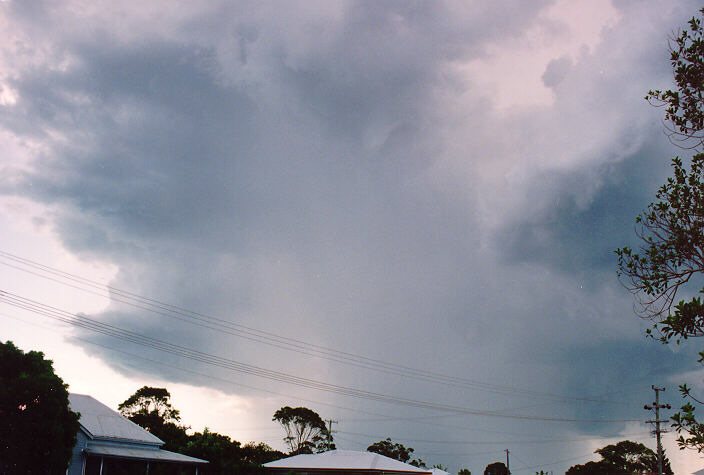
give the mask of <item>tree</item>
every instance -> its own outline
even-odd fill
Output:
[[[620,475],[622,472],[610,472],[610,467],[606,466],[605,462],[601,461],[597,462],[591,461],[585,464],[577,465],[573,466],[569,468],[565,475]]]
[[[704,292],[699,286],[704,272],[704,154],[698,152],[686,163],[677,156],[672,160],[673,174],[657,192],[656,199],[636,220],[636,233],[641,243],[637,250],[625,247],[616,250],[618,257],[618,274],[627,288],[634,294],[639,315],[655,322],[646,332],[666,344],[672,342],[678,344],[687,338],[704,336],[704,305],[701,298],[691,295]],[[693,17],[686,28],[676,36],[671,44],[671,62],[677,89],[664,91],[653,90],[645,97],[654,105],[666,107],[667,132],[674,143],[701,152],[704,147],[704,31],[701,24],[701,18]],[[681,385],[680,392],[689,400],[673,418],[673,426],[680,435],[677,441],[681,448],[694,448],[701,452],[704,448],[704,425],[696,421],[694,403],[702,403],[692,395],[689,386]],[[704,365],[704,352],[700,352],[699,363]],[[704,17],[704,8],[699,15]]]
[[[406,447],[399,443],[395,443],[389,438],[375,443],[366,448],[367,451],[377,453],[400,461],[406,463],[411,459],[414,449],[410,447]]]
[[[508,467],[502,462],[495,462],[490,464],[485,468],[484,475],[509,475]]]
[[[284,453],[274,449],[267,444],[263,442],[256,444],[253,441],[244,445],[241,450],[244,463],[249,466],[261,466],[266,463],[286,457]]]
[[[419,467],[425,467],[425,463],[419,459],[411,459],[413,455],[414,449],[410,447],[406,447],[399,443],[395,443],[389,438],[375,443],[366,448],[367,451],[376,453]]]
[[[179,425],[180,417],[179,411],[172,407],[170,400],[170,393],[164,388],[157,388],[145,386],[136,391],[136,392],[117,406],[121,414],[164,441],[164,450],[179,451],[186,445],[188,438],[186,431],[187,427]]]
[[[471,471],[469,469],[465,468],[459,470],[457,475],[471,475]]]
[[[239,442],[231,440],[230,437],[211,431],[206,427],[202,433],[196,433],[188,437],[188,441],[183,449],[184,454],[209,461],[207,468],[207,473],[215,475],[233,473],[238,470],[242,464],[242,456]]]
[[[667,127],[671,139],[676,143],[687,148],[700,148],[704,142],[704,113],[702,91],[704,91],[704,34],[700,18],[693,17],[688,23],[690,28],[682,30],[671,42],[671,63],[677,88],[676,90],[651,90],[645,98],[653,104],[666,107],[666,119],[671,125]],[[699,12],[704,17],[704,8]]]
[[[626,440],[596,450],[595,453],[601,455],[602,460],[574,466],[567,471],[565,475],[588,475],[592,474],[625,475],[637,473],[657,473],[658,469],[657,455],[654,451],[639,443]],[[663,464],[663,474],[673,475],[668,458],[664,457]]]
[[[276,411],[272,420],[277,421],[284,429],[287,436],[283,438],[290,450],[291,454],[323,452],[329,449],[327,442],[328,437],[332,438],[328,431],[322,418],[314,411],[305,407],[292,408],[288,406],[285,406]]]
[[[176,422],[180,421],[180,416],[179,411],[172,407],[170,400],[170,393],[164,388],[158,388],[143,386],[127,399],[118,405],[118,409],[123,416],[128,417],[140,414],[152,414],[165,422]]]
[[[199,470],[205,475],[222,475],[235,473],[242,474],[264,474],[262,464],[285,457],[283,453],[275,450],[264,443],[255,444],[249,443],[243,446],[237,440],[231,440],[228,436],[213,432],[206,428],[200,433],[196,433],[188,437],[188,441],[183,449],[184,454],[209,461],[209,465]]]
[[[44,359],[44,354],[36,351],[25,353],[9,341],[0,345],[0,437],[0,473],[16,473],[35,474],[64,473],[68,465],[79,428],[79,414],[70,411],[67,386],[54,372],[52,361]]]

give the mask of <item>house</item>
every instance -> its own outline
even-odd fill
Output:
[[[207,461],[160,449],[164,442],[144,429],[90,396],[69,393],[70,410],[80,413],[80,428],[66,475],[108,475],[115,473],[148,474],[150,469],[169,464],[168,472],[198,474],[198,467],[208,463]]]
[[[431,470],[416,467],[373,452],[342,450],[334,450],[318,454],[302,454],[264,464],[266,472],[271,475],[283,474],[306,475],[379,475],[385,474],[402,475],[431,475]]]

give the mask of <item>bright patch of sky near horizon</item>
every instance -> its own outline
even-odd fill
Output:
[[[668,171],[663,158],[674,154],[661,133],[661,112],[642,103],[646,89],[669,84],[666,36],[697,11],[696,3],[570,2],[501,2],[479,6],[458,2],[387,4],[356,2],[212,3],[208,7],[157,2],[22,2],[0,2],[0,30],[7,32],[0,54],[0,249],[77,275],[250,326],[392,362],[508,386],[576,396],[612,393],[622,405],[603,406],[577,402],[546,404],[544,399],[435,386],[310,358],[163,319],[3,266],[0,288],[74,312],[252,364],[336,384],[465,407],[577,418],[645,418],[641,406],[652,399],[651,383],[667,384],[669,402],[677,406],[676,384],[684,378],[702,386],[690,349],[676,354],[641,339],[642,324],[631,313],[630,298],[616,283],[610,251],[630,239],[631,222]],[[560,437],[573,443],[516,444],[514,473],[559,470],[590,459],[594,449],[621,439],[578,440],[584,437],[647,432],[643,424],[565,425],[461,416],[376,404],[278,384],[172,358],[62,326],[2,304],[0,308],[0,335],[26,350],[44,350],[72,391],[90,394],[113,408],[143,384],[168,387],[185,424],[283,448],[280,431],[270,417],[283,404],[302,404],[341,421],[338,447],[362,450],[383,434],[408,440],[422,459],[480,473],[506,447],[489,442]],[[676,450],[669,434],[666,447],[677,474],[701,468],[699,456]],[[164,367],[88,344],[74,336],[165,362]],[[478,440],[469,446],[418,441]],[[378,412],[401,419],[364,422]],[[628,436],[654,446],[646,436]],[[207,375],[179,372],[173,365]]]

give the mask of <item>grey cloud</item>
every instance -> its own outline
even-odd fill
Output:
[[[581,59],[567,68],[558,59],[544,76],[557,93],[555,107],[502,118],[493,115],[479,95],[468,107],[477,112],[459,133],[445,109],[460,91],[436,94],[453,80],[452,62],[482,56],[490,42],[528,27],[543,4],[502,3],[491,7],[420,3],[385,4],[354,2],[327,26],[323,42],[310,41],[307,19],[294,17],[287,23],[267,16],[254,6],[225,7],[173,26],[172,37],[136,31],[127,39],[105,32],[98,42],[80,36],[55,39],[74,59],[65,69],[35,67],[20,71],[11,81],[21,100],[0,110],[0,125],[23,139],[41,141],[46,151],[36,159],[34,171],[19,173],[2,191],[57,205],[54,223],[64,245],[75,253],[109,259],[121,267],[113,285],[191,309],[304,340],[407,365],[512,386],[579,395],[601,380],[633,387],[645,375],[663,375],[667,369],[628,372],[636,358],[652,366],[665,350],[648,350],[632,317],[629,295],[621,293],[606,255],[627,236],[634,213],[646,204],[660,148],[642,138],[656,129],[646,116],[627,125],[640,109],[621,97],[641,88],[641,82],[617,88],[630,77],[660,78],[668,72],[659,64],[630,73],[616,64],[625,57],[621,36],[609,36],[620,51]],[[292,354],[113,303],[100,320],[248,363],[339,384],[484,409],[521,407],[521,395],[448,390]],[[509,213],[491,207],[500,225],[489,230],[478,209],[480,200],[493,204],[480,174],[450,174],[453,180],[437,179],[434,166],[452,167],[452,147],[459,148],[471,170],[520,159],[540,168],[513,189],[509,186],[491,192],[524,194]],[[106,352],[101,354],[123,371],[138,371],[233,390],[230,385]],[[190,362],[188,368],[282,391],[304,392]],[[399,431],[449,440],[449,428],[399,425]],[[473,428],[507,431],[517,422],[467,418],[462,421]],[[576,158],[564,166],[545,165],[537,158],[570,147]],[[380,411],[373,403],[316,395],[331,402]],[[566,406],[560,414],[598,415],[601,408]],[[613,73],[602,80],[583,74],[599,63]],[[644,65],[651,56],[641,53],[660,40],[642,46],[632,65]],[[179,365],[183,362],[136,347],[131,350]],[[596,102],[603,112],[577,113],[592,107],[595,90],[604,92]],[[408,416],[408,409],[389,407],[389,415]],[[607,354],[620,362],[605,370]],[[633,415],[640,406],[612,413]],[[627,142],[626,152],[612,149],[619,142]],[[241,394],[259,394],[241,387]]]
[[[551,61],[547,66],[542,78],[543,81],[546,86],[552,88],[558,85],[564,78],[572,66],[572,60],[568,57],[563,57]]]

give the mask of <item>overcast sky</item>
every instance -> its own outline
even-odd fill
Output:
[[[283,433],[270,419],[281,405],[305,405],[335,421],[337,447],[358,450],[388,436],[414,448],[423,461],[478,473],[510,449],[512,473],[560,472],[594,458],[593,449],[626,438],[641,440],[651,447],[643,404],[653,402],[652,384],[666,386],[665,401],[680,406],[676,386],[685,380],[702,389],[694,342],[682,348],[668,348],[646,339],[629,293],[617,282],[614,249],[634,242],[633,222],[669,173],[669,157],[688,154],[671,146],[663,132],[663,113],[642,99],[648,89],[672,86],[667,38],[698,11],[698,1],[596,1],[394,2],[132,2],[3,0],[0,4],[0,204],[0,290],[248,367],[227,368],[158,351],[0,303],[0,339],[47,353],[72,391],[89,394],[114,407],[143,384],[167,386],[186,424],[282,448]],[[676,473],[689,473],[704,464],[695,454],[675,450],[670,434],[667,445]],[[281,381],[291,376],[366,392],[359,398]],[[138,302],[121,290],[200,314]],[[412,377],[392,364],[423,371],[424,377]],[[37,264],[73,274],[69,280]]]

